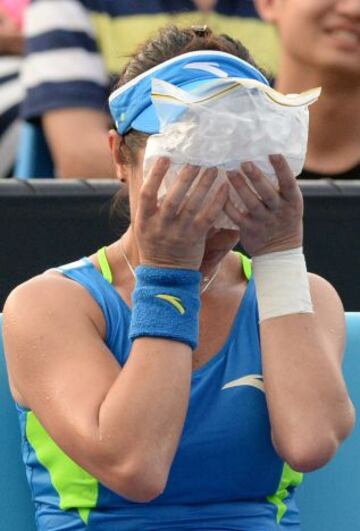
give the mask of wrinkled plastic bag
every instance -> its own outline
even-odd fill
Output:
[[[170,158],[171,164],[159,190],[159,200],[163,197],[174,182],[179,171],[186,163],[201,166],[202,170],[193,185],[194,187],[206,167],[218,167],[218,176],[207,197],[207,202],[212,199],[221,185],[227,178],[227,170],[239,170],[242,162],[253,161],[276,186],[277,178],[268,158],[270,154],[283,154],[296,177],[301,173],[305,160],[308,137],[309,115],[308,106],[317,100],[320,94],[320,88],[298,95],[283,95],[255,80],[232,78],[212,80],[189,92],[183,90],[167,82],[153,78],[152,83],[152,98],[160,123],[160,133],[150,136],[147,143],[144,159],[144,179],[158,157],[164,156]],[[237,228],[223,211],[215,222],[215,228]],[[245,208],[235,190],[230,184],[230,196],[234,204],[240,209]]]

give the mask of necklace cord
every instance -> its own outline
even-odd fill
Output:
[[[200,294],[202,294],[208,289],[215,279],[218,273],[220,268],[220,264],[219,264],[212,276],[207,280],[206,276],[205,278],[206,282],[202,288],[200,290]],[[128,258],[123,247],[122,241],[120,240],[119,244],[122,255],[126,263],[134,278],[136,279],[136,275],[135,271]]]

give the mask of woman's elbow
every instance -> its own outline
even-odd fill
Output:
[[[334,432],[326,435],[313,434],[313,437],[299,436],[295,442],[287,441],[282,444],[275,444],[276,449],[283,460],[294,470],[305,473],[313,471],[326,465],[334,456],[342,440]]]
[[[110,471],[106,482],[111,489],[119,495],[131,501],[139,503],[149,503],[161,495],[164,491],[166,487],[168,475],[161,470],[138,463],[140,464],[133,466],[128,466],[119,468],[115,467]]]
[[[290,467],[296,471],[304,473],[311,472],[322,467],[328,463],[335,454],[338,447],[338,444],[335,439],[328,438],[330,439],[309,445],[299,444],[296,447],[290,448],[280,452],[281,456]]]
[[[356,412],[355,408],[350,399],[348,399],[347,404],[346,412],[342,414],[337,431],[339,442],[340,443],[348,437],[351,433],[355,425],[356,419]]]
[[[341,414],[331,421],[330,425],[323,424],[315,429],[310,429],[298,431],[292,435],[292,437],[287,436],[277,437],[273,432],[273,442],[275,447],[281,458],[291,466],[295,470],[301,472],[310,472],[322,467],[332,459],[343,440],[347,438],[353,429],[355,422],[355,409],[349,399],[346,408],[342,408]]]

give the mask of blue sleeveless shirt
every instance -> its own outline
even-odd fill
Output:
[[[75,463],[59,448],[42,427],[33,412],[18,405],[23,444],[23,457],[35,505],[38,531],[200,531],[265,531],[286,530],[299,531],[299,519],[294,497],[294,489],[301,481],[303,475],[293,471],[279,458],[271,442],[271,431],[263,384],[258,322],[258,313],[254,282],[250,280],[228,337],[220,351],[203,366],[193,372],[189,406],[183,431],[171,469],[166,489],[161,496],[149,503],[132,502],[112,492]],[[103,312],[106,324],[106,344],[122,367],[126,364],[131,348],[128,333],[131,311],[117,292],[88,259],[83,260],[58,268],[64,275],[82,285],[93,297]]]

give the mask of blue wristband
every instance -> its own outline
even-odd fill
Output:
[[[201,273],[197,271],[182,269],[158,268],[147,266],[138,266],[136,270],[136,283],[132,298],[133,307],[129,335],[131,340],[141,337],[160,337],[184,343],[190,346],[193,350],[197,348],[199,332],[200,288]]]

